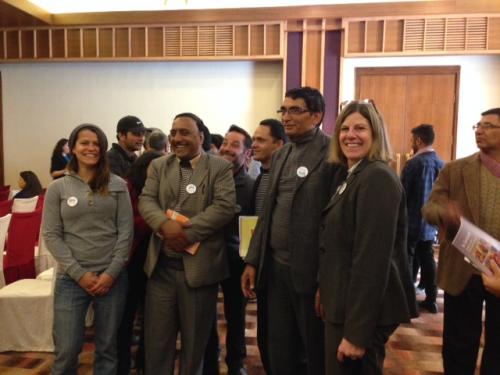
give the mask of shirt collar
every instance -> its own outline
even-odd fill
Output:
[[[434,152],[434,150],[432,146],[428,146],[424,147],[418,150],[414,155],[415,156],[425,153],[430,152]]]
[[[131,160],[134,160],[137,156],[137,154],[136,153],[132,151],[132,152],[125,149],[121,144],[117,143],[114,144]]]
[[[362,161],[364,159],[362,159],[360,160],[353,165],[348,169],[348,175],[350,175],[358,166]]]
[[[307,143],[308,142],[312,140],[316,134],[319,128],[319,126],[304,134],[297,139],[291,142],[298,145]]]
[[[201,153],[198,154],[198,155],[189,160],[191,167],[194,170],[198,164],[200,159],[201,159]],[[180,159],[176,157],[177,161],[180,162]]]
[[[500,178],[500,163],[498,162],[494,159],[489,156],[485,153],[481,151],[482,152],[479,153],[480,159],[482,163],[490,173],[492,173],[495,177]]]

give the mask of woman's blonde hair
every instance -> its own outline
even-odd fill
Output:
[[[388,163],[392,158],[392,151],[385,123],[382,117],[378,112],[372,101],[351,101],[344,106],[337,118],[335,129],[331,139],[330,149],[328,161],[334,163],[347,164],[347,160],[341,149],[340,144],[339,137],[341,126],[349,115],[354,113],[358,113],[364,117],[371,126],[373,137],[373,144],[367,156],[367,160],[380,160]]]

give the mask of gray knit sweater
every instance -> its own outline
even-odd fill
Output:
[[[85,272],[105,272],[114,278],[118,276],[127,260],[133,236],[133,219],[130,198],[125,181],[112,173],[109,184],[109,194],[104,196],[97,193],[93,193],[87,183],[77,175],[73,173],[53,181],[48,187],[45,198],[42,223],[42,233],[48,249],[58,263],[58,272],[64,272],[77,281],[82,277]]]

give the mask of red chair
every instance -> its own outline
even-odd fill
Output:
[[[35,210],[43,210],[44,199],[44,195],[42,194],[40,194],[37,202]]]
[[[4,273],[5,281],[7,285],[21,279],[32,278],[36,278],[35,262],[34,257],[34,247],[39,238],[42,214],[42,210],[40,209],[33,212],[25,213],[13,213],[11,219],[6,248],[6,255],[4,259]]]
[[[0,201],[4,201],[8,200],[10,194],[10,190],[0,190]]]
[[[4,190],[10,191],[10,185],[6,185],[4,186],[0,186],[0,191],[6,191]]]
[[[13,200],[7,200],[3,201],[0,201],[0,217],[2,217],[10,213],[11,213],[13,202]]]

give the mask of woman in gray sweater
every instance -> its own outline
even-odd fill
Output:
[[[65,176],[52,182],[46,192],[43,217],[43,234],[47,247],[59,264],[54,295],[54,317],[53,334],[56,358],[52,370],[52,374],[77,374],[78,356],[84,342],[85,318],[89,304],[93,301],[96,351],[94,366],[94,374],[115,374],[117,362],[116,353],[116,335],[121,319],[126,296],[127,280],[123,268],[128,256],[133,234],[133,220],[130,200],[125,181],[110,173],[106,157],[107,139],[101,129],[92,124],[83,124],[73,129],[68,143],[73,155],[68,165],[68,171]]]

